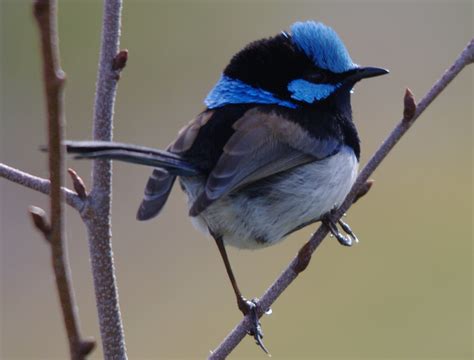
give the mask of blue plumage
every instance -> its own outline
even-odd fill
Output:
[[[293,81],[288,84],[288,89],[292,94],[292,98],[299,101],[303,101],[308,103],[312,103],[315,101],[323,100],[332,94],[341,84],[315,84],[302,79],[298,79]]]
[[[273,104],[291,108],[296,108],[296,105],[291,102],[280,99],[268,91],[251,86],[239,80],[223,75],[204,100],[205,105],[210,109],[212,109],[231,104],[255,103],[264,104]]]
[[[285,72],[296,65],[292,63],[284,63],[281,58],[277,59],[272,58],[269,53],[262,52],[257,54],[251,44],[247,49],[235,57],[220,79],[207,96],[204,102],[209,109],[213,109],[232,104],[247,104],[254,103],[259,104],[276,105],[293,109],[300,107],[300,102],[313,103],[327,98],[339,88],[342,84],[310,81],[304,77],[305,71],[305,65],[301,63],[301,77],[294,77],[285,84],[287,93],[275,92],[272,83],[278,81],[265,73],[270,69],[277,69],[282,77],[286,76]],[[294,47],[308,58],[311,66],[336,74],[340,74],[357,68],[350,57],[342,41],[334,30],[324,24],[312,21],[294,23],[291,27],[291,37],[284,32],[284,37],[290,41]],[[249,68],[255,63],[255,57],[257,57],[258,71],[255,75],[267,79],[261,83],[256,84],[248,83]],[[246,61],[247,54],[254,54],[252,63]],[[236,69],[241,69],[240,77]],[[269,41],[267,50],[272,46]],[[240,60],[240,67],[236,66]],[[263,82],[268,86],[262,86]]]
[[[337,73],[341,73],[357,67],[353,62],[347,50],[342,41],[333,29],[323,24],[312,21],[296,22],[291,27],[292,38],[294,43],[311,58],[318,67]]]
[[[353,63],[343,43],[333,30],[321,23],[308,21],[295,23],[290,32],[252,42],[232,57],[219,80],[204,101],[207,108],[182,129],[166,150],[151,149],[140,146],[110,142],[66,142],[68,151],[77,153],[79,158],[111,159],[155,167],[146,185],[144,197],[137,214],[138,220],[147,220],[158,215],[165,204],[177,177],[188,198],[189,213],[197,227],[214,238],[223,260],[236,297],[239,309],[252,320],[251,334],[263,349],[257,302],[245,300],[238,287],[225,248],[227,244],[242,248],[261,248],[275,244],[290,234],[316,221],[322,221],[341,244],[349,246],[358,240],[345,223],[340,222],[347,236],[340,233],[330,214],[333,208],[340,206],[356,179],[361,144],[352,117],[350,91],[359,80],[387,74],[386,70],[373,67],[359,67]],[[307,252],[302,251],[298,264],[307,265]]]

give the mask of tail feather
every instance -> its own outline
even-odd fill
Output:
[[[77,154],[74,158],[81,159],[107,159],[116,160],[143,165],[162,168],[166,169],[168,173],[174,175],[189,176],[198,175],[199,171],[196,167],[175,154],[166,151],[140,146],[115,142],[93,141],[65,141],[67,152]]]
[[[200,173],[197,168],[177,155],[166,151],[139,146],[114,142],[92,141],[65,141],[67,152],[76,154],[74,158],[85,159],[109,159],[155,167],[146,185],[144,197],[137,213],[137,220],[148,220],[158,215],[165,204],[167,200],[177,176],[194,176]]]

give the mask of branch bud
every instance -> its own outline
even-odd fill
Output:
[[[50,240],[49,236],[51,232],[51,228],[48,222],[45,211],[42,209],[38,207],[34,206],[30,206],[29,208],[29,212],[32,218],[34,224],[37,229],[42,232],[45,238],[49,243]]]
[[[406,88],[404,99],[404,110],[403,115],[404,121],[408,121],[412,120],[416,112],[416,108],[417,108],[415,100],[414,95],[410,89]]]

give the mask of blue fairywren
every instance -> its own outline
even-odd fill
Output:
[[[233,57],[217,83],[205,99],[206,109],[181,130],[176,138],[165,151],[111,142],[67,142],[68,151],[78,153],[77,158],[102,158],[119,160],[155,167],[145,189],[145,194],[137,215],[138,220],[147,220],[157,216],[165,204],[177,176],[181,187],[188,197],[189,213],[194,224],[201,230],[214,238],[223,259],[241,311],[246,314],[255,308],[255,304],[242,296],[235,280],[225,249],[225,244],[248,249],[263,248],[277,243],[293,232],[313,222],[323,221],[343,245],[350,245],[357,239],[346,224],[340,223],[348,236],[342,235],[328,214],[344,200],[356,178],[360,152],[360,141],[352,118],[350,98],[353,86],[361,79],[387,74],[387,70],[371,67],[361,67],[353,63],[347,50],[335,31],[321,23],[308,21],[292,24],[291,31],[251,43]],[[261,345],[257,317],[253,334]]]

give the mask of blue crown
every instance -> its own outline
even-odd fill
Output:
[[[337,73],[345,72],[358,66],[353,63],[347,50],[342,41],[333,29],[323,24],[312,21],[296,22],[291,27],[292,38],[295,45],[307,55],[319,67]]]

